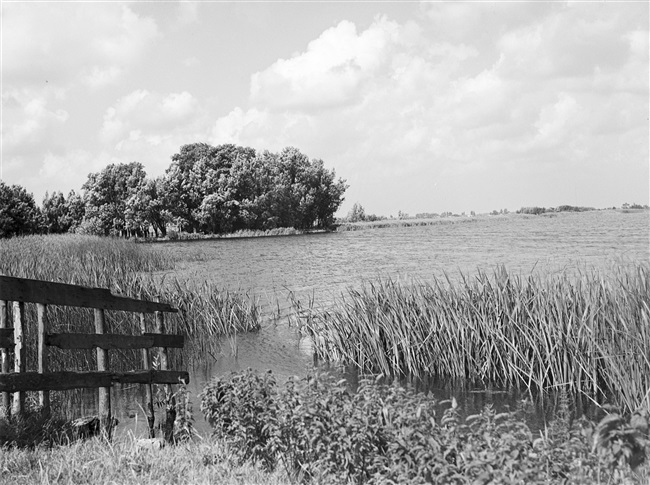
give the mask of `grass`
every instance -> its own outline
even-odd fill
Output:
[[[208,484],[217,483],[226,485],[257,484],[276,485],[288,483],[288,478],[281,472],[270,474],[264,472],[254,465],[249,463],[238,466],[231,465],[228,449],[221,443],[211,440],[198,440],[157,450],[140,447],[138,439],[129,436],[110,442],[99,437],[86,441],[48,448],[25,449],[15,448],[0,450],[0,484],[24,485],[41,484],[154,484],[171,483],[181,485]]]
[[[0,274],[97,287],[109,288],[114,294],[149,300],[159,299],[177,308],[179,313],[165,315],[166,333],[183,333],[189,338],[184,352],[186,359],[202,358],[200,351],[211,345],[217,345],[217,336],[257,330],[260,326],[260,317],[257,299],[246,293],[228,291],[211,282],[196,282],[156,276],[162,271],[173,269],[175,262],[170,253],[156,251],[149,246],[122,239],[75,235],[25,237],[0,240]],[[92,310],[51,306],[48,313],[52,332],[94,332]],[[94,368],[95,351],[61,351],[50,348],[50,362],[52,369],[89,370]],[[139,334],[140,330],[138,315],[125,312],[107,312],[107,333]],[[130,370],[140,365],[140,351],[114,351],[111,361],[113,370]],[[30,343],[35,341],[36,306],[27,304],[26,309],[26,337]],[[28,345],[27,363],[36,363],[36,345]],[[172,365],[182,357],[177,353],[172,361]],[[151,316],[147,325],[154,326]]]
[[[337,232],[353,231],[369,229],[391,228],[400,227],[414,227],[464,223],[474,223],[483,217],[479,216],[477,217],[459,216],[446,216],[433,219],[384,219],[376,221],[346,222],[340,223],[337,227]]]
[[[361,290],[348,290],[330,310],[297,309],[302,330],[313,339],[315,351],[324,359],[358,367],[362,371],[416,379],[435,377],[462,382],[474,382],[544,391],[562,389],[585,395],[599,402],[609,399],[631,411],[642,407],[650,410],[650,265],[641,263],[632,268],[622,267],[607,277],[594,270],[573,274],[532,274],[527,277],[511,274],[502,267],[489,274],[480,271],[474,278],[462,274],[458,284],[446,279],[435,279],[430,283],[400,283],[389,279],[367,282]]]
[[[281,227],[278,228],[262,230],[244,229],[229,233],[218,234],[206,233],[196,233],[180,232],[173,230],[169,230],[166,236],[161,238],[148,237],[142,238],[137,238],[138,242],[143,242],[152,243],[159,242],[182,241],[207,240],[222,239],[253,238],[262,237],[298,235],[327,232],[321,229],[315,230],[306,230],[296,229],[292,227]]]
[[[542,432],[532,433],[522,418],[527,406],[524,402],[512,412],[496,413],[488,404],[481,413],[462,419],[456,401],[439,401],[400,386],[379,384],[378,379],[363,379],[354,393],[349,390],[345,382],[325,373],[290,380],[280,389],[271,372],[261,375],[250,370],[214,379],[201,395],[201,408],[214,429],[214,436],[189,438],[177,444],[158,448],[129,434],[109,441],[100,436],[85,441],[43,440],[33,446],[0,445],[0,484],[100,484],[155,483],[200,484],[367,483],[371,484],[476,483],[529,484],[565,483],[582,484],[629,484],[646,482],[650,474],[646,460],[649,443],[647,412],[627,416],[611,414],[598,423],[573,418],[567,398],[554,420]]]

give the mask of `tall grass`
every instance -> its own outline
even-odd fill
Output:
[[[299,320],[303,330],[313,339],[316,352],[323,358],[355,366],[365,371],[422,379],[433,377],[544,391],[561,388],[586,395],[597,401],[612,399],[631,410],[643,407],[650,409],[650,265],[641,263],[633,268],[622,268],[606,276],[593,269],[576,274],[532,274],[527,277],[511,274],[502,266],[490,274],[481,271],[473,278],[463,274],[457,283],[448,279],[435,279],[430,283],[401,283],[388,279],[368,282],[359,290],[348,290],[330,310],[304,310]]]
[[[338,225],[336,231],[341,232],[374,229],[404,227],[415,227],[441,225],[449,224],[470,223],[476,223],[479,219],[475,217],[455,216],[449,216],[432,219],[384,219],[376,221],[343,222]]]
[[[171,278],[160,278],[153,273],[173,269],[174,261],[170,253],[156,251],[149,246],[121,239],[74,235],[57,236],[33,236],[0,240],[0,274],[97,287],[109,288],[115,294],[149,300],[159,299],[177,308],[179,313],[166,315],[166,331],[170,333],[183,333],[189,337],[189,357],[195,356],[192,351],[214,341],[216,336],[259,329],[260,317],[256,300],[249,295],[224,290],[209,282],[192,282]],[[92,310],[51,306],[49,315],[52,332],[94,332]],[[65,366],[66,370],[86,370],[94,365],[94,352],[83,351],[59,353],[52,348],[52,364]],[[138,315],[124,312],[107,312],[108,333],[138,334],[140,330]],[[115,351],[112,368],[120,370],[133,367],[139,358],[139,352]],[[27,339],[34,338],[36,317],[34,305],[27,305]],[[35,355],[28,355],[28,365],[35,362]],[[35,353],[35,345],[27,348]]]

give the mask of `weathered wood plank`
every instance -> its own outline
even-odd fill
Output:
[[[164,335],[149,333],[141,335],[99,334],[75,333],[60,333],[56,334],[47,334],[45,337],[45,345],[58,347],[62,349],[88,349],[97,348],[110,350],[117,349],[146,349],[154,347],[167,347],[182,348],[184,345],[184,336],[180,335]]]
[[[45,341],[45,336],[48,329],[47,306],[38,302],[37,307],[38,329],[38,372],[42,374],[48,372],[48,350]],[[39,401],[42,412],[45,416],[50,416],[50,398],[49,391],[45,390],[41,390],[39,393]]]
[[[112,416],[110,394],[110,386],[101,386],[98,391],[98,412],[101,426],[106,432],[110,438]],[[97,370],[101,372],[109,371],[109,359],[108,350],[97,347]],[[96,308],[94,310],[95,330],[97,334],[104,334],[105,330],[105,310]]]
[[[26,346],[24,330],[25,312],[25,306],[23,302],[13,301],[13,306],[14,347],[14,371],[20,373],[26,372]],[[24,392],[18,392],[13,395],[12,410],[12,414],[18,416],[22,414],[25,407],[25,396]]]
[[[79,307],[149,313],[158,311],[165,312],[178,312],[170,305],[165,303],[145,301],[114,295],[107,289],[86,287],[61,283],[6,276],[0,276],[0,300],[16,301]]]
[[[155,412],[153,398],[153,390],[151,384],[145,384],[145,412],[147,416],[149,434],[149,438],[151,439],[155,438]],[[149,350],[146,348],[142,348],[143,370],[148,370],[151,368],[150,361]],[[141,335],[147,334],[146,321],[146,317],[144,313],[139,313]]]
[[[138,371],[119,373],[116,372],[112,373],[113,378],[113,382],[125,384],[128,383],[153,384],[179,384],[182,379],[186,384],[189,383],[189,373],[186,371],[173,371],[169,370],[165,371],[161,370],[149,370],[147,371],[142,370]]]
[[[9,325],[9,306],[8,301],[0,300],[0,332],[5,332],[9,333],[11,341],[10,347],[13,347],[13,328],[7,328]],[[0,417],[8,417],[11,411],[10,404],[10,396],[8,392],[0,393]],[[5,344],[0,344],[0,374],[5,374],[9,372],[9,353],[7,348],[3,348]],[[0,333],[0,335],[0,342],[4,339]]]
[[[163,433],[165,441],[171,443],[174,441],[173,426],[176,416],[176,407],[175,396],[171,384],[167,384],[165,387],[165,397],[166,413],[165,422],[163,423]],[[164,314],[161,312],[155,312],[155,329],[158,334],[165,334]],[[168,352],[166,347],[159,348],[160,368],[162,370],[168,370]]]
[[[149,370],[150,371],[116,372],[101,372],[97,371],[81,372],[64,371],[40,374],[36,372],[10,373],[0,375],[0,392],[34,391],[43,390],[68,390],[78,388],[90,388],[109,387],[114,383],[166,384],[178,384],[180,379],[189,383],[189,373],[185,371],[165,371]]]
[[[147,337],[154,337],[154,343],[153,347],[180,348],[184,348],[184,335],[165,334],[153,333],[146,333],[142,336]]]
[[[0,349],[13,348],[14,346],[14,328],[0,328]]]

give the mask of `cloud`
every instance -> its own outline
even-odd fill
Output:
[[[200,60],[197,57],[193,56],[183,60],[182,63],[185,67],[192,67],[196,66],[200,64]]]
[[[121,98],[112,106],[106,110],[99,138],[106,143],[118,143],[124,139],[134,139],[133,133],[145,133],[153,136],[153,138],[145,138],[152,141],[167,133],[184,132],[188,126],[192,126],[192,118],[200,116],[198,100],[186,91],[164,95],[146,90],[136,90]],[[138,139],[145,139],[141,135]]]
[[[138,16],[127,5],[114,3],[38,3],[21,2],[3,5],[3,38],[9,40],[3,44],[3,79],[5,84],[25,86],[40,86],[47,80],[49,84],[70,88],[72,84],[80,83],[92,87],[96,87],[115,82],[126,68],[139,61],[159,35],[158,27],[152,19]]]
[[[29,153],[30,146],[41,143],[45,140],[51,141],[53,137],[52,128],[66,124],[70,114],[64,109],[50,106],[56,103],[57,91],[52,89],[36,92],[28,88],[20,89],[13,89],[9,88],[4,91],[2,95],[4,125],[2,134],[4,154],[12,155],[12,151],[23,150]]]
[[[383,17],[374,22],[372,27],[357,35],[355,24],[348,21],[341,21],[337,26],[327,30],[317,39],[309,43],[305,52],[288,59],[281,59],[265,70],[254,74],[251,80],[251,98],[253,102],[273,109],[319,109],[343,106],[358,98],[364,84],[385,65],[391,44],[398,36],[398,25]]]
[[[460,185],[445,195],[458,207],[464,199],[498,201],[503,208],[527,194],[508,189],[511,180],[536,174],[527,190],[531,197],[561,197],[554,188],[533,185],[535,179],[549,183],[564,169],[571,175],[605,166],[621,151],[621,139],[638,139],[638,130],[647,129],[648,31],[636,18],[647,18],[647,5],[620,10],[613,6],[488,4],[434,4],[419,25],[401,25],[380,16],[363,32],[346,20],[327,30],[291,58],[279,60],[251,77],[250,109],[236,108],[213,124],[212,139],[274,149],[280,144],[298,146],[310,155],[330,161],[351,183],[348,200],[374,200],[369,211],[386,212],[396,201],[381,195],[393,191],[410,204],[419,199],[421,206],[404,208],[411,211],[426,210],[426,204],[442,203],[431,189],[434,183]],[[637,146],[635,173],[647,172],[648,141]]]
[[[209,138],[210,123],[208,111],[190,92],[163,93],[142,89],[138,89],[116,100],[104,113],[103,122],[98,135],[99,146],[107,153],[120,162],[138,161],[145,163],[148,175],[155,176],[162,174],[169,164],[171,155],[177,152],[182,145],[197,142],[206,142]]]
[[[199,18],[199,2],[186,1],[184,0],[178,3],[178,13],[176,19],[176,24],[177,28],[181,28],[194,23],[198,22]]]

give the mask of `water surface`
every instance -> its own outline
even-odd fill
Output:
[[[248,292],[259,297],[268,314],[279,312],[285,316],[291,311],[289,294],[306,304],[310,301],[317,307],[330,305],[349,288],[355,288],[376,278],[430,281],[435,277],[457,279],[461,273],[471,276],[481,270],[489,273],[502,264],[512,273],[527,275],[533,272],[577,272],[595,269],[606,273],[616,266],[650,261],[650,220],[648,211],[625,212],[609,210],[580,213],[565,213],[534,216],[516,215],[457,219],[436,225],[413,227],[398,227],[296,236],[184,241],[155,245],[156,250],[171,252],[178,261],[177,268],[167,276],[199,281],[210,280],[229,290]],[[195,397],[211,377],[250,367],[261,371],[272,370],[280,382],[292,375],[304,376],[314,365],[310,342],[288,325],[286,319],[269,319],[260,332],[222,339],[212,355],[207,355],[192,367],[190,390]],[[500,408],[511,403],[518,397],[498,390],[472,389],[453,389],[444,383],[438,383],[430,389],[439,398],[455,397],[471,412],[476,412],[489,402]],[[139,415],[140,400],[131,398],[129,407],[120,411],[130,423],[129,415]],[[199,422],[199,428],[206,432],[205,423]],[[140,427],[145,422],[140,414]]]

